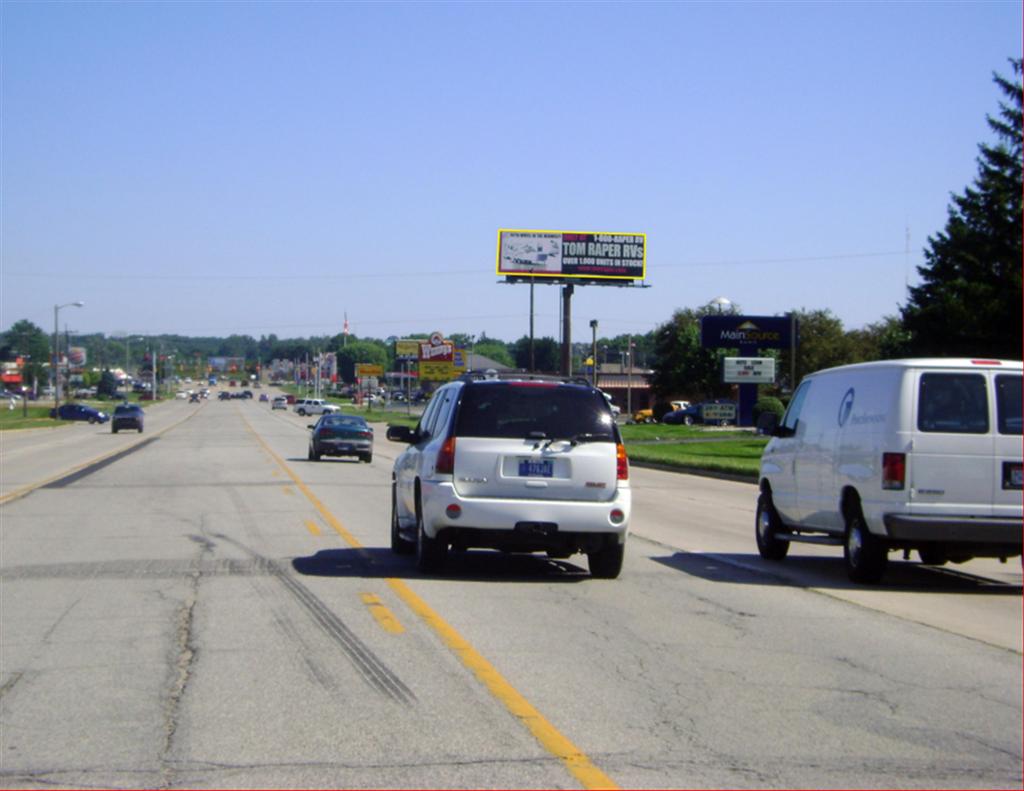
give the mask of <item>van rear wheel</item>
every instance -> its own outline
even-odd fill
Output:
[[[784,559],[789,549],[789,541],[780,540],[777,536],[783,528],[781,520],[773,505],[770,493],[766,491],[760,494],[757,505],[755,531],[757,546],[761,557],[768,560],[778,561]]]
[[[849,578],[855,582],[873,584],[879,582],[884,573],[888,559],[887,549],[883,543],[869,531],[862,515],[859,511],[848,518],[844,547],[844,558]]]

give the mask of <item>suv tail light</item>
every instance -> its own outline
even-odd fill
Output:
[[[903,490],[905,487],[906,465],[906,457],[904,453],[884,453],[882,461],[882,488],[886,490]]]
[[[624,444],[618,443],[616,447],[617,469],[617,480],[629,480],[629,471],[628,460]]]
[[[437,455],[435,467],[435,472],[441,474],[453,474],[454,470],[456,439],[454,436],[449,436],[444,441]]]

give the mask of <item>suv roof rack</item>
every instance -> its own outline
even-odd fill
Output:
[[[504,371],[500,372],[494,369],[474,370],[467,371],[460,375],[456,380],[465,382],[476,381],[543,381],[581,385],[592,387],[591,383],[588,378],[577,376],[567,376],[519,371]]]

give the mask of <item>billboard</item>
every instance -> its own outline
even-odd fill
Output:
[[[646,233],[618,233],[500,229],[498,235],[497,260],[497,275],[509,277],[556,278],[623,280],[639,280],[645,278],[646,250]]]
[[[68,364],[74,368],[81,368],[85,366],[87,361],[87,348],[74,346],[67,349],[67,356]]]
[[[415,360],[419,358],[419,345],[422,341],[414,339],[400,339],[395,341],[395,355],[397,359],[404,360]]]
[[[245,357],[240,357],[213,356],[208,358],[208,372],[232,373],[244,370],[245,366]]]
[[[724,357],[723,382],[733,384],[770,384],[775,382],[775,359],[770,357],[764,358],[750,358]]]
[[[749,347],[783,349],[791,347],[793,339],[793,323],[790,316],[764,316],[708,315],[701,318],[701,345],[705,348]]]

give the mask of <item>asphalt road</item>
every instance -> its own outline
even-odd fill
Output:
[[[425,578],[387,549],[391,461],[400,449],[378,437],[373,465],[344,460],[306,461],[306,420],[255,400],[191,404],[175,401],[148,409],[146,434],[110,434],[109,427],[74,426],[0,437],[0,782],[4,787],[375,788],[783,787],[1021,788],[1021,565],[979,561],[940,571],[897,561],[877,589],[849,585],[835,549],[798,546],[784,563],[764,563],[753,548],[754,486],[634,468],[635,516],[623,577],[613,581],[590,580],[582,555],[563,561],[476,551],[456,556],[444,576]]]

